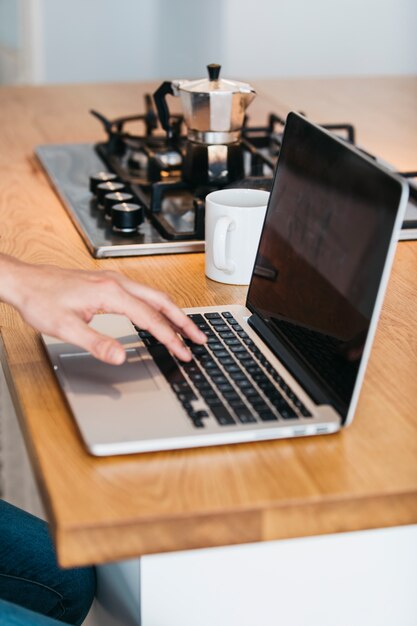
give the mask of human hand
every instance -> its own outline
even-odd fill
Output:
[[[111,364],[121,364],[126,357],[124,348],[116,339],[102,335],[87,325],[96,313],[113,313],[125,315],[137,326],[149,332],[181,360],[190,360],[191,354],[178,333],[197,343],[205,343],[206,337],[195,325],[171,300],[166,294],[135,282],[120,274],[110,271],[91,271],[71,270],[47,265],[39,266],[27,264],[3,255],[0,259],[1,279],[0,297],[18,310],[25,321],[39,331],[76,345],[90,352],[97,358]]]

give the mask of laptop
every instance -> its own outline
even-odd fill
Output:
[[[190,345],[194,357],[190,363],[180,363],[155,339],[122,316],[99,315],[91,322],[99,331],[119,339],[126,347],[127,361],[121,366],[106,365],[78,348],[46,336],[42,338],[57,377],[86,446],[92,455],[112,455],[334,433],[352,423],[407,201],[408,187],[398,178],[341,139],[295,113],[288,114],[283,140],[245,306],[200,307],[185,311],[208,336],[207,345]]]

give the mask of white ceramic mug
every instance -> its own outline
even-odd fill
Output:
[[[205,238],[206,242],[205,269],[207,277],[213,280],[229,284],[248,285],[250,281],[264,219],[269,196],[267,191],[252,189],[223,189],[211,193],[206,196],[205,213]]]

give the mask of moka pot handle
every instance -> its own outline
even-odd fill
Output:
[[[167,133],[169,139],[173,138],[173,128],[170,122],[170,114],[168,106],[166,100],[166,95],[175,95],[173,87],[172,82],[168,81],[164,81],[157,90],[153,94],[154,101],[157,109],[159,119],[162,127]]]

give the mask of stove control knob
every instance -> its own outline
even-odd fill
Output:
[[[104,197],[104,204],[105,218],[111,221],[111,210],[114,204],[127,203],[134,202],[135,199],[133,195],[129,193],[117,191],[117,192],[106,194]]]
[[[96,196],[96,190],[98,185],[105,182],[116,182],[117,178],[116,174],[109,172],[102,171],[90,176],[90,182],[89,187],[92,194]]]
[[[139,225],[144,221],[144,208],[138,204],[123,202],[112,206],[111,213],[113,229],[115,232],[124,233],[134,233]]]
[[[97,185],[96,192],[98,208],[103,209],[104,207],[104,199],[105,195],[110,194],[116,192],[120,192],[125,190],[125,186],[123,183],[115,182],[105,182]]]

